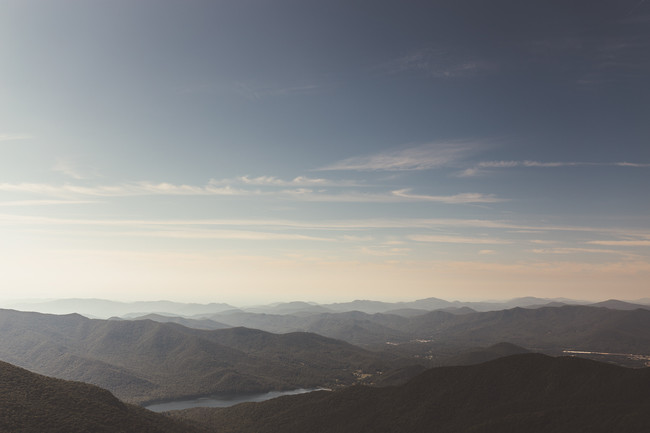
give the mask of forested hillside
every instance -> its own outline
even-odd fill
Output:
[[[650,369],[630,369],[579,358],[566,357],[554,358],[538,354],[525,354],[501,358],[486,363],[463,367],[441,367],[429,370],[417,376],[404,385],[396,387],[375,388],[355,386],[334,392],[321,391],[305,395],[284,397],[260,403],[247,403],[224,409],[197,408],[173,413],[174,417],[194,420],[211,426],[220,433],[353,433],[364,432],[397,433],[456,433],[460,432],[491,433],[514,432],[539,433],[611,432],[646,433],[650,424]]]

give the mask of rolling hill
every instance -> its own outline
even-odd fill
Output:
[[[210,431],[145,410],[140,407],[123,403],[107,391],[89,384],[55,379],[36,374],[7,363],[0,362],[0,432],[27,433],[61,432],[72,433],[197,433]]]
[[[602,307],[564,305],[559,307],[519,308],[486,312],[470,312],[465,310],[463,315],[441,310],[433,311],[409,317],[383,313],[369,314],[361,312],[327,313],[306,316],[258,314],[242,312],[212,315],[210,318],[232,326],[246,326],[278,333],[302,330],[346,341],[353,344],[376,348],[383,347],[392,342],[391,349],[400,346],[407,352],[424,354],[423,348],[463,348],[488,346],[506,341],[525,347],[541,350],[555,351],[568,348],[595,351],[646,354],[650,355],[650,311],[646,309],[619,310]]]
[[[174,323],[159,323],[148,320],[128,321],[91,320],[76,314],[60,316],[0,309],[0,359],[48,376],[93,383],[109,390],[120,398],[133,402],[144,402],[221,393],[260,392],[356,383],[359,370],[372,374],[392,368],[393,362],[382,356],[345,343],[313,334],[301,333],[274,335],[263,331],[239,328],[208,331],[188,328]]]
[[[297,396],[288,396],[260,403],[247,403],[224,409],[197,408],[171,413],[175,418],[195,421],[209,425],[220,433],[295,433],[308,431],[314,433],[354,433],[361,432],[398,433],[452,432],[485,433],[509,432],[546,433],[604,432],[622,431],[633,433],[647,432],[650,424],[650,369],[630,369],[579,358],[564,357],[554,358],[539,354],[525,354],[505,357],[478,365],[434,368],[417,376],[403,386],[378,388],[355,386],[332,392],[321,391]]]

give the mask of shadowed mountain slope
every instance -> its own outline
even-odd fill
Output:
[[[109,390],[125,400],[136,402],[198,396],[219,393],[258,392],[356,383],[358,370],[371,373],[392,368],[392,363],[381,360],[386,358],[343,342],[313,334],[297,333],[278,336],[263,331],[239,328],[209,331],[188,328],[172,323],[160,323],[147,320],[137,321],[119,321],[91,320],[79,315],[59,316],[0,309],[0,359],[45,375],[72,380],[81,380],[98,385]]]
[[[381,388],[357,386],[333,392],[316,392],[304,395],[284,397],[261,403],[248,403],[225,409],[211,409],[199,408],[176,412],[173,416],[209,424],[221,433],[295,433],[308,431],[314,433],[355,433],[359,432],[402,433],[510,432],[545,433],[605,432],[622,431],[633,433],[647,432],[650,421],[650,369],[629,369],[584,359],[564,357],[554,358],[538,354],[513,355],[473,366],[435,368],[421,374],[402,386]]]
[[[636,353],[647,353],[650,346],[650,311],[641,309],[625,311],[584,306],[565,306],[534,309],[517,308],[492,312],[461,315],[446,315],[442,312],[433,312],[417,317],[410,321],[408,332],[422,338],[449,343],[453,342],[477,346],[493,344],[505,341],[526,347],[547,349],[561,347],[574,347],[590,350]]]
[[[526,349],[510,343],[499,343],[486,348],[478,348],[456,355],[444,360],[444,364],[449,366],[466,365],[478,364],[507,356],[518,354],[530,353],[530,351]]]
[[[112,433],[116,432],[129,433],[187,433],[207,431],[120,401],[107,391],[95,386],[79,382],[73,382],[42,376],[0,361],[0,432],[29,433],[57,432],[76,433]]]
[[[508,343],[500,343],[484,348],[475,348],[452,355],[444,356],[440,356],[432,363],[436,366],[453,366],[477,364],[493,360],[502,357],[518,354],[531,353],[527,349]],[[393,370],[379,376],[371,383],[375,386],[395,386],[404,384],[414,377],[427,369],[427,368],[421,365],[410,365],[405,367]]]

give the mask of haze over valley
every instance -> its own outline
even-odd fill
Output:
[[[649,432],[650,423],[650,2],[643,0],[435,0],[191,0],[0,0],[0,432],[132,433],[451,432]]]
[[[550,427],[561,432],[581,427],[604,431],[615,426],[641,432],[648,422],[650,354],[650,306],[613,300],[583,306],[577,301],[522,298],[500,303],[486,302],[470,304],[485,311],[475,311],[467,305],[430,298],[408,303],[364,301],[326,305],[298,302],[253,307],[245,311],[221,304],[185,304],[172,302],[124,303],[94,299],[41,302],[39,307],[67,308],[71,305],[123,309],[123,317],[93,319],[77,314],[56,314],[0,309],[0,359],[11,364],[1,364],[0,396],[7,402],[18,389],[37,396],[39,386],[47,386],[49,391],[20,409],[12,402],[9,414],[0,418],[9,431],[38,431],[44,413],[65,410],[68,400],[47,400],[57,386],[69,401],[83,401],[83,421],[49,414],[50,420],[68,431],[84,431],[107,417],[119,418],[96,431],[136,431],[148,422],[155,431],[255,432],[264,431],[370,431],[383,424],[385,431],[398,431],[406,424],[411,432],[429,431],[433,424],[443,431],[477,428],[493,431],[520,425],[537,432]],[[261,401],[270,390],[277,395],[299,393],[256,403],[241,403],[227,409],[229,399]],[[137,404],[157,411],[193,407],[197,409],[172,410],[163,419],[130,405]],[[128,310],[163,307],[171,310],[139,316]],[[399,414],[377,418],[383,405],[400,407]],[[79,381],[102,387],[114,395],[99,388],[82,388]],[[455,416],[442,415],[441,408],[451,408]],[[445,366],[471,366],[448,371]],[[495,406],[493,395],[503,400]]]

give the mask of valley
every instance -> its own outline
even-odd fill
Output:
[[[0,309],[0,358],[38,373],[70,380],[80,380],[104,387],[126,401],[137,403],[223,393],[248,393],[303,388],[343,386],[358,382],[354,372],[359,370],[373,374],[391,369],[404,363],[395,355],[385,356],[336,340],[309,333],[272,334],[264,331],[245,328],[232,328],[210,331],[187,328],[176,324],[154,322],[149,320],[121,321],[91,320],[79,315],[49,315]]]
[[[364,0],[0,0],[0,433],[650,433],[650,0]]]
[[[630,369],[573,357],[554,358],[538,354],[506,356],[489,362],[463,367],[441,367],[427,370],[401,386],[380,388],[354,386],[335,392],[317,392],[305,395],[280,398],[261,403],[248,403],[224,409],[192,409],[171,413],[178,420],[192,420],[215,427],[215,431],[231,433],[309,432],[402,432],[423,433],[432,431],[443,432],[482,432],[486,433],[512,431],[569,433],[579,431],[604,432],[621,431],[641,433],[650,425],[650,369]]]
[[[505,372],[524,369],[532,382],[558,383],[558,391],[581,381],[571,375],[584,368],[618,377],[637,375],[640,382],[647,380],[650,340],[650,310],[582,305],[538,305],[479,312],[466,307],[426,311],[407,309],[376,313],[356,311],[325,312],[313,305],[293,304],[289,307],[271,307],[282,314],[233,310],[216,313],[182,316],[173,311],[151,312],[108,319],[91,319],[78,314],[50,314],[0,309],[0,360],[35,373],[67,381],[84,382],[106,389],[126,404],[137,404],[158,412],[164,411],[180,424],[187,423],[199,431],[232,432],[299,431],[314,423],[323,423],[323,432],[350,431],[361,422],[381,431],[395,431],[415,412],[428,413],[434,408],[458,404],[450,397],[458,390],[478,386],[476,400],[482,388],[495,390],[507,385],[508,392],[531,394],[521,383],[503,385],[512,379]],[[490,418],[490,430],[556,417],[566,421],[566,416],[592,417],[596,407],[629,411],[630,426],[643,418],[633,406],[604,401],[597,405],[577,403],[588,394],[582,391],[573,397],[577,406],[562,413],[559,393],[549,397],[556,404],[531,413],[531,408],[546,401],[534,400],[514,415],[487,410],[472,421],[482,426],[481,415]],[[458,417],[467,418],[460,406],[454,420],[424,417],[419,425],[408,425],[412,432],[424,431],[430,423],[441,426],[440,431],[455,431]],[[387,429],[383,430],[369,418],[385,404],[387,413],[400,412],[392,421],[384,420]],[[449,390],[425,398],[430,407],[413,401],[418,393],[447,386]],[[343,409],[358,399],[374,403],[361,407],[356,403]],[[475,385],[464,384],[466,373],[474,377]],[[324,420],[332,418],[350,421],[343,425]],[[489,384],[482,375],[494,375]],[[358,421],[350,420],[353,412],[358,414]],[[286,417],[295,420],[288,428]],[[476,427],[468,424],[461,428],[470,430]],[[450,382],[448,375],[460,374]],[[601,362],[576,359],[590,358]]]

